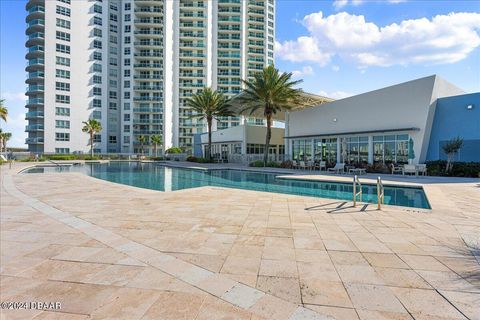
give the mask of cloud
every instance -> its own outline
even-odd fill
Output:
[[[334,99],[341,99],[355,95],[353,93],[342,91],[336,91],[328,92],[324,91],[320,91],[319,90],[318,95],[331,98]]]
[[[302,22],[309,34],[294,39],[276,43],[278,58],[294,62],[314,62],[322,66],[329,64],[335,55],[344,60],[352,62],[359,67],[403,65],[419,64],[424,65],[455,63],[464,59],[480,44],[480,13],[451,13],[447,15],[437,15],[430,19],[425,18],[406,20],[381,27],[372,22],[367,21],[363,15],[355,15],[344,12],[324,17],[321,11],[304,16]]]
[[[314,71],[312,67],[310,66],[305,66],[300,70],[296,70],[292,71],[293,77],[300,78],[298,77],[306,76],[310,76],[314,74]]]
[[[354,6],[358,6],[366,2],[363,0],[335,0],[332,5],[334,6],[335,10],[339,10],[350,4]],[[379,3],[396,4],[405,2],[408,0],[378,0],[377,2]]]
[[[27,99],[27,97],[24,92],[13,93],[9,92],[3,92],[1,95],[1,99],[4,99],[11,102],[25,102]]]

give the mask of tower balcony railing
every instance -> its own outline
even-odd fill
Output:
[[[137,74],[139,75],[134,75],[134,79],[143,80],[160,80],[162,79],[162,75],[151,75]]]
[[[42,137],[39,137],[35,138],[26,138],[25,143],[28,144],[43,144],[44,142],[44,138]]]
[[[135,101],[160,101],[164,98],[161,96],[137,96],[132,99]]]
[[[44,78],[45,76],[43,71],[34,71],[36,72],[32,72],[28,73],[27,80],[40,80],[38,81],[44,80]]]
[[[180,73],[179,76],[182,77],[205,77],[205,74],[201,73]]]
[[[180,83],[180,87],[183,88],[188,88],[192,87],[197,88],[202,88],[206,86],[206,84],[202,83]]]
[[[30,19],[37,18],[44,17],[45,11],[45,7],[41,5],[37,5],[33,6],[28,9],[27,10],[27,15],[26,19],[27,23]]]
[[[31,112],[27,112],[25,116],[25,119],[30,119],[43,118],[44,116],[44,112],[42,111],[29,111]]]
[[[35,105],[44,105],[44,98],[31,98],[26,101],[26,106]]]
[[[141,91],[159,91],[163,89],[161,86],[148,86],[143,85],[139,86],[134,86],[134,90]]]
[[[133,110],[134,113],[161,113],[163,112],[163,108],[147,107],[134,107]]]
[[[206,44],[204,43],[190,43],[180,42],[179,46],[181,47],[192,48],[202,48],[206,47]]]
[[[180,63],[180,67],[197,67],[202,68],[206,66],[202,63],[193,63],[183,62],[185,63]]]
[[[157,125],[162,123],[162,119],[138,119],[134,118],[133,121],[134,124],[142,124],[147,125],[151,124],[152,125]]]
[[[30,20],[27,24],[27,28],[26,33],[28,34],[33,31],[36,30],[43,30],[45,26],[45,20],[43,19],[32,19],[34,20]]]
[[[180,57],[193,58],[205,58],[206,56],[205,54],[201,53],[180,53]]]
[[[198,13],[192,12],[182,12],[181,14],[180,12],[180,17],[185,18],[204,18],[206,17],[203,13],[199,12]]]
[[[158,35],[158,36],[163,34],[164,33],[160,30],[137,30],[133,33],[136,35]]]
[[[163,53],[159,52],[139,52],[134,54],[135,57],[148,57],[159,58],[163,57]]]
[[[138,68],[163,68],[163,65],[159,63],[138,63],[133,65],[135,66],[133,67]]]
[[[29,93],[39,92],[43,92],[45,90],[45,86],[43,85],[29,85],[27,88],[26,92]]]
[[[150,13],[163,14],[163,9],[160,7],[138,7],[134,9],[135,14],[136,13]]]
[[[32,125],[27,125],[25,129],[26,132],[33,131],[43,131],[44,129],[44,125],[42,124],[34,124]]]
[[[206,25],[202,22],[182,22],[184,23],[180,23],[180,27],[185,28],[204,28]]]

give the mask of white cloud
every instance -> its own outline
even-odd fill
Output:
[[[8,103],[8,101],[15,102],[25,102],[27,99],[24,92],[15,93],[7,92],[3,92],[1,95],[1,99],[5,99]]]
[[[331,98],[334,99],[341,99],[355,95],[353,93],[342,91],[336,91],[328,92],[324,91],[320,91],[319,90],[318,95]]]
[[[354,6],[358,6],[366,2],[363,0],[335,0],[332,5],[334,6],[335,10],[339,10],[350,4]],[[391,4],[395,4],[402,3],[407,1],[409,0],[378,0],[375,2]]]
[[[314,71],[312,67],[310,66],[305,66],[300,70],[296,70],[292,71],[293,77],[300,78],[298,77],[306,76],[310,76],[314,74]]]
[[[305,16],[302,22],[310,34],[292,40],[276,43],[277,53],[281,59],[296,62],[314,62],[322,66],[329,64],[333,56],[338,56],[344,60],[351,61],[359,67],[403,65],[418,64],[425,65],[454,63],[464,59],[480,44],[480,13],[451,13],[447,15],[437,15],[430,19],[425,18],[406,20],[384,26],[379,26],[372,22],[366,21],[364,15],[354,15],[344,12],[324,17],[322,12],[317,12]]]
[[[332,67],[332,71],[337,72],[340,70],[340,67],[336,65],[333,65]]]

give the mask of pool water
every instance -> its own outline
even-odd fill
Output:
[[[198,170],[168,167],[156,164],[133,162],[113,162],[106,164],[90,164],[60,168],[56,167],[37,167],[28,169],[22,172],[29,173],[58,172],[62,171],[73,172],[80,172],[94,177],[112,182],[143,188],[162,191],[172,191],[205,186],[212,186],[271,192],[296,195],[335,199],[351,201],[353,191],[352,183],[346,183],[297,180],[276,178],[279,174],[273,173],[255,172],[244,170]],[[429,204],[422,187],[385,186],[385,204],[391,205],[430,209]],[[376,185],[368,185],[362,184],[363,202],[377,203],[377,190]]]

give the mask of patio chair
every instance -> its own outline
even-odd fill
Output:
[[[413,174],[417,175],[417,169],[415,165],[407,164],[403,166],[402,173],[403,175],[408,174]]]
[[[422,175],[425,176],[427,175],[427,168],[426,164],[419,164],[416,166],[417,172],[417,173]]]
[[[330,172],[339,173],[343,173],[345,169],[345,163],[336,163],[334,167],[332,168],[328,168],[328,170],[326,171]]]
[[[312,170],[313,170],[315,165],[313,161],[307,161],[306,164],[307,169]]]
[[[299,168],[302,169],[306,170],[307,168],[307,164],[306,166],[305,161],[299,161]]]
[[[319,171],[323,171],[321,170],[324,169],[326,170],[326,161],[320,161],[316,163],[315,164],[314,170],[315,169],[317,169],[318,167]]]
[[[392,174],[399,173],[403,173],[403,167],[402,165],[398,165],[398,166],[392,163],[391,166],[391,172]]]

